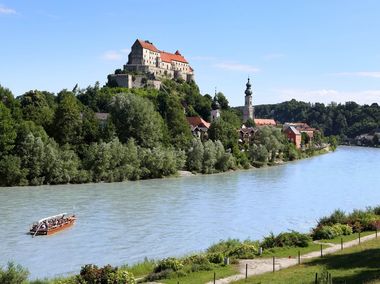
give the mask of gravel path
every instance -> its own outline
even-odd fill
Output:
[[[256,275],[274,271],[273,270],[273,258],[262,258],[258,259],[240,260],[239,263],[239,274],[233,275],[222,279],[216,280],[215,284],[225,284],[233,282],[238,280],[245,279],[246,268],[246,264],[248,264],[248,276]],[[275,269],[276,271],[293,266],[298,264],[298,260],[295,258],[275,258]],[[330,254],[341,250],[341,244],[323,243],[320,244],[330,245],[330,247],[323,249],[323,255]],[[301,260],[316,258],[320,257],[320,251],[314,251],[301,256]],[[351,247],[359,244],[359,238],[351,241],[343,243],[343,247],[346,248]],[[361,243],[375,238],[377,234],[372,234],[361,238]],[[205,284],[213,284],[213,281],[211,281]]]

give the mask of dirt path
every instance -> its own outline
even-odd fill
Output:
[[[274,271],[273,270],[273,258],[260,258],[258,259],[243,260],[239,261],[239,274],[233,275],[222,279],[216,280],[215,284],[224,284],[243,279],[245,279],[246,268],[246,264],[248,264],[248,276],[256,275]],[[277,271],[289,267],[293,266],[298,264],[298,260],[294,258],[275,258],[275,270]],[[329,245],[331,246],[323,249],[323,255],[330,254],[341,250],[341,244],[323,243],[320,244]],[[317,258],[321,256],[320,251],[314,251],[301,256],[301,261],[307,259]],[[344,243],[343,246],[345,248],[351,247],[359,244],[359,239],[355,239]],[[361,238],[361,243],[375,238],[377,234],[373,234]],[[205,283],[208,284],[213,284],[213,281]]]

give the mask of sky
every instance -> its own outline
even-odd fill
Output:
[[[180,51],[195,71],[195,79],[200,88],[202,94],[214,94],[215,90],[224,93],[232,106],[243,105],[245,85],[249,76],[253,85],[253,104],[276,103],[292,99],[322,103],[354,101],[363,104],[380,103],[380,0],[322,0],[316,1],[294,0],[283,1],[277,0],[258,1],[254,0],[202,1],[137,0],[79,1],[70,0],[60,1],[0,0],[0,85],[9,88],[16,97],[30,90],[45,90],[56,93],[65,88],[71,90],[77,83],[82,89],[99,81],[103,86],[108,75],[125,64],[132,45],[137,38],[152,41],[158,49],[170,52]]]

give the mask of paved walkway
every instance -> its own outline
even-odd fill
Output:
[[[225,284],[233,282],[238,280],[245,279],[246,268],[246,264],[248,264],[248,276],[251,276],[265,273],[273,271],[273,258],[257,258],[259,259],[239,260],[239,274],[233,275],[222,279],[216,280],[215,284]],[[293,266],[298,264],[297,258],[275,258],[275,269],[276,271]],[[321,243],[326,245],[326,244],[331,246],[323,249],[323,255],[330,254],[341,250],[341,244]],[[301,264],[302,260],[316,258],[320,257],[320,251],[314,251],[301,256]],[[355,239],[344,243],[343,246],[345,248],[351,247],[359,244],[359,239]],[[362,237],[361,238],[361,243],[375,238],[377,234],[374,234]],[[213,284],[213,281],[211,281],[205,284]]]

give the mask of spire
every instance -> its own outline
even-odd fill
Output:
[[[248,76],[248,82],[247,80],[246,88],[245,92],[246,96],[251,96],[252,94],[251,86],[252,86],[250,82],[250,78]]]
[[[214,97],[212,103],[212,108],[213,110],[217,110],[220,109],[220,105],[217,99],[217,89],[215,86],[215,92]]]

